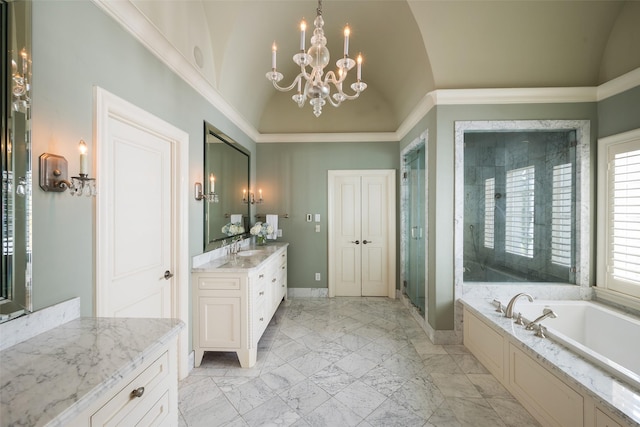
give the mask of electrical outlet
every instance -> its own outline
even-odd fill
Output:
[[[320,281],[321,279],[321,274],[319,273],[315,273],[315,281]]]
[[[320,232],[320,225],[318,224],[316,225],[315,226],[315,232],[318,233]]]
[[[277,237],[282,237],[283,233],[282,234],[282,229],[278,229],[277,232]]]

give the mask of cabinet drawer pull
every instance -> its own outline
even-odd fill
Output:
[[[145,389],[144,387],[140,387],[136,389],[134,389],[131,393],[131,397],[134,398],[138,398],[143,396]]]
[[[275,283],[277,279],[275,278],[273,278],[272,281],[272,283]]]
[[[259,278],[263,278],[264,276],[264,274],[260,274],[259,277]]]
[[[260,291],[259,294],[260,296],[264,295],[264,291]]]
[[[259,320],[262,322],[263,320],[264,322],[264,318],[262,316]]]
[[[286,266],[282,266],[281,269],[284,269],[282,270],[286,269]]]

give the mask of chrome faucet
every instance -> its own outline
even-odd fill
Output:
[[[537,324],[546,318],[550,317],[551,318],[556,318],[557,314],[551,309],[547,307],[543,309],[543,314],[537,318],[533,321],[527,324],[525,328],[527,330],[532,330],[536,328],[538,326],[540,330],[541,325]]]
[[[529,302],[533,302],[533,298],[530,294],[526,293],[520,293],[516,295],[509,301],[505,313],[505,317],[509,318],[513,318],[513,311],[515,304],[515,303],[521,296],[525,296],[528,298]]]

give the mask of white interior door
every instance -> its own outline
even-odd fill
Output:
[[[388,294],[389,266],[388,258],[389,242],[389,228],[395,228],[395,224],[389,224],[388,216],[389,192],[387,176],[377,175],[362,175],[361,180],[361,190],[362,212],[361,220],[362,250],[362,296],[384,296]]]
[[[188,376],[189,332],[189,280],[188,223],[188,161],[189,137],[187,133],[126,101],[96,86],[95,91],[95,108],[96,176],[98,185],[96,231],[96,289],[95,316],[177,318],[186,323],[178,338],[179,378]]]
[[[370,170],[366,171],[329,171],[329,296],[384,296],[395,297],[395,170]]]
[[[171,300],[173,289],[173,260],[171,234],[172,218],[171,203],[172,199],[171,172],[171,142],[146,130],[110,116],[108,125],[110,129],[109,153],[112,185],[108,187],[106,217],[112,231],[106,235],[107,260],[106,281],[108,288],[105,315],[121,317],[148,317],[167,318],[172,316]]]
[[[334,221],[333,235],[335,239],[334,251],[330,251],[330,265],[333,261],[335,272],[334,278],[337,296],[361,296],[361,200],[360,196],[361,190],[360,176],[338,176],[335,181],[334,190],[335,211],[333,215]]]

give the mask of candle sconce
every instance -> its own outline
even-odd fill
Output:
[[[257,200],[253,192],[249,192],[247,196],[247,190],[243,190],[243,193],[242,202],[246,204],[259,204],[263,203],[263,199],[262,190],[259,190],[259,196]]]
[[[219,198],[218,194],[212,191],[204,195],[203,188],[203,184],[197,181],[194,185],[194,193],[196,201],[206,200],[213,203],[219,203]]]
[[[48,153],[44,153],[39,157],[40,169],[40,186],[44,191],[51,192],[63,192],[69,189],[71,196],[79,196],[84,195],[88,197],[96,196],[97,192],[95,178],[90,178],[86,172],[87,165],[86,152],[86,144],[82,140],[80,143],[80,171],[79,176],[72,176],[70,182],[68,178],[68,161],[62,156]]]

